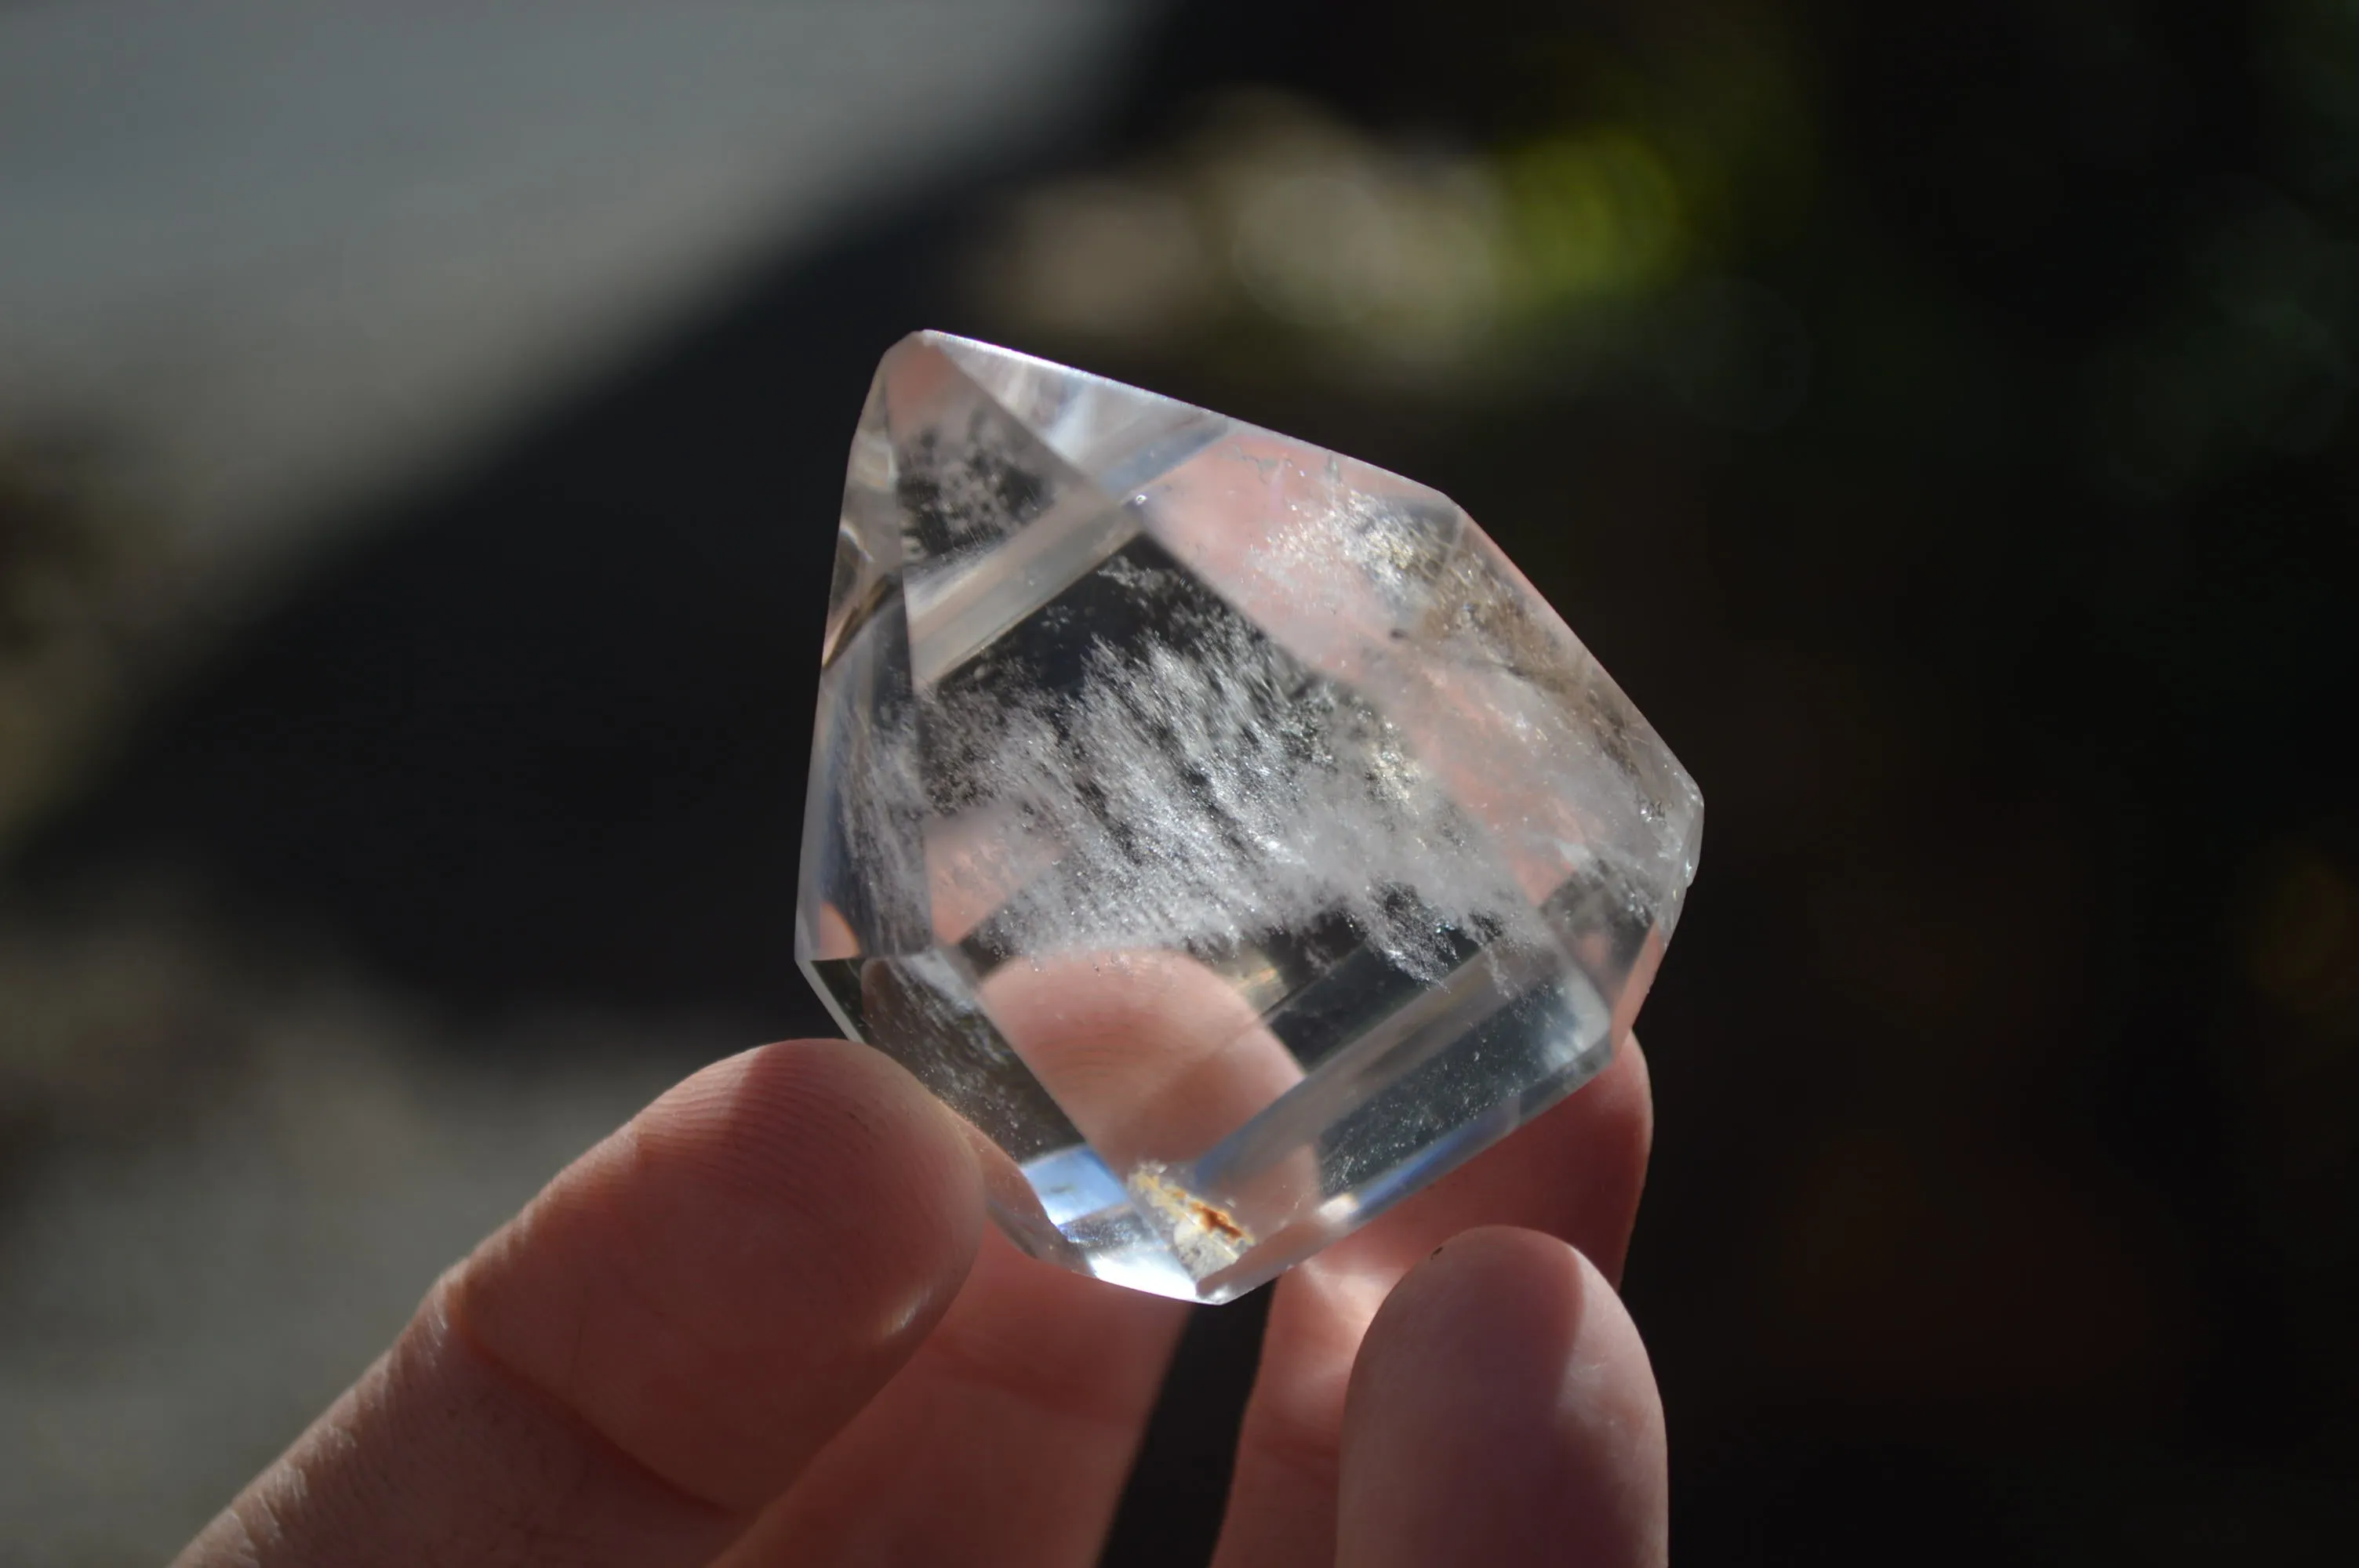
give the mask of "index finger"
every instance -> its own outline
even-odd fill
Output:
[[[694,1075],[560,1175],[523,1213],[440,1282],[392,1350],[183,1554],[188,1568],[308,1563],[495,1565],[559,1561],[598,1567],[701,1563],[728,1543],[899,1368],[958,1290],[978,1241],[982,1208],[978,1174],[956,1122],[897,1066],[868,1048],[832,1042],[768,1046]]]

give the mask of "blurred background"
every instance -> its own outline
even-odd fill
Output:
[[[827,1025],[788,957],[815,654],[845,443],[875,358],[906,330],[945,327],[1086,365],[1364,457],[1449,491],[1515,556],[1678,750],[1712,803],[1702,874],[1643,1022],[1660,1106],[1656,1162],[1626,1286],[1665,1390],[1674,1449],[1674,1540],[1685,1563],[2343,1562],[2359,1505],[2359,779],[2346,752],[2359,687],[2359,3],[2308,0],[2176,9],[2124,0],[1856,1],[878,0],[821,5],[266,6],[237,0],[54,0],[0,8],[0,1563],[122,1564],[164,1558],[371,1358],[441,1267],[638,1102],[702,1059]],[[1199,1313],[1106,1561],[1201,1563],[1260,1322],[1261,1301]]]

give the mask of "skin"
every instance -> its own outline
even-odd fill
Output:
[[[930,1563],[1085,1568],[1095,1562],[1182,1321],[1180,1304],[1105,1286],[1021,1257],[983,1223],[977,1162],[959,1124],[882,1054],[836,1041],[769,1045],[696,1074],[582,1158],[439,1283],[386,1355],[185,1551],[183,1568],[577,1565]],[[1278,1281],[1215,1565],[1550,1563],[1642,1568],[1667,1561],[1665,1454],[1661,1408],[1641,1341],[1613,1290],[1637,1206],[1652,1126],[1644,1060],[1628,1041],[1606,1073],[1525,1130]]]

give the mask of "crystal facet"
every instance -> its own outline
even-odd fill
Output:
[[[1191,1300],[1223,1301],[1265,1281],[1534,1117],[1603,1068],[1642,1000],[1695,870],[1702,801],[1669,751],[1529,583],[1447,497],[1363,463],[1132,387],[982,343],[928,331],[897,343],[879,365],[853,444],[826,631],[798,904],[797,958],[843,1028],[896,1057],[979,1132],[995,1219],[1028,1252],[1125,1285]]]

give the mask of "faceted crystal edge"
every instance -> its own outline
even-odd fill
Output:
[[[1497,892],[1428,917],[1555,957],[1526,976],[1468,979],[1377,1031],[1253,1117],[1274,1157],[1324,1142],[1351,1108],[1415,1090],[1418,1076],[1525,998],[1552,961],[1571,978],[1600,963],[1614,994],[1577,1005],[1568,1037],[1580,1047],[1507,1099],[1352,1179],[1310,1221],[1258,1236],[1224,1209],[1205,1165],[1138,1164],[1117,1175],[1069,1124],[1007,1175],[1023,1193],[994,1194],[994,1215],[1028,1249],[1139,1289],[1211,1302],[1247,1291],[1512,1130],[1602,1068],[1647,988],[1696,871],[1703,804],[1693,779],[1556,611],[1453,502],[1417,482],[1151,393],[948,333],[913,332],[886,351],[870,387],[850,459],[826,636],[796,925],[796,958],[840,1027],[894,1054],[849,977],[887,957],[972,968],[952,948],[975,917],[946,917],[936,838],[945,820],[920,781],[937,687],[1086,578],[1125,572],[1135,539],[1180,544],[1173,565],[1194,576],[1203,565],[1167,531],[1174,483],[1267,453],[1361,507],[1369,546],[1389,551],[1425,535],[1472,556],[1497,584],[1467,620],[1473,643],[1442,641],[1419,656],[1472,661],[1433,691],[1432,724],[1417,747],[1430,766],[1451,750],[1451,697],[1522,687],[1578,698],[1550,719],[1567,770],[1553,787],[1575,793],[1611,782],[1572,869],[1587,903],[1546,919],[1537,892]],[[1352,876],[1257,914],[1170,909],[1143,927],[1126,920],[1097,932],[1103,909],[1039,903],[1040,871],[1026,873],[1029,914],[1066,948],[1093,941],[1193,952],[1212,927],[1250,943],[1254,919],[1277,933],[1353,900],[1345,881],[1437,892],[1455,884],[1466,850],[1383,873],[1364,845],[1331,858]],[[986,728],[978,762],[1038,836],[1055,779],[1025,762],[1032,755],[1074,770],[1080,708],[1038,734],[1003,719]],[[1153,662],[1150,642],[1136,689],[1109,699],[1165,726],[1190,719],[1188,669]],[[1297,810],[1252,836],[1273,851],[1366,810],[1367,801],[1342,798]],[[1119,781],[1160,764],[1136,737],[1080,747],[1098,779]],[[1049,813],[1068,877],[1091,814]],[[1201,583],[1248,624],[1266,608],[1213,575]],[[1401,593],[1430,592],[1415,552],[1401,557]],[[975,998],[962,1005],[1012,1064],[1017,1061]],[[896,420],[924,441],[918,470],[904,468]],[[1534,665],[1512,640],[1520,626],[1555,650]],[[1270,869],[1257,862],[1214,879],[1254,887]],[[1255,1141],[1240,1128],[1220,1143],[1233,1165]],[[1147,798],[1132,809],[1092,804],[1147,823],[1165,818]],[[1512,864],[1518,850],[1502,840],[1474,860]],[[1311,669],[1348,683],[1357,665],[1323,667],[1313,646]],[[970,447],[946,454],[931,444],[941,429]],[[1378,639],[1368,645],[1397,665],[1408,654]],[[1413,946],[1394,942],[1391,956],[1420,971]],[[954,1107],[964,1091],[919,1072]],[[1338,1081],[1354,1060],[1383,1076]],[[1489,830],[1515,821],[1511,793]]]

